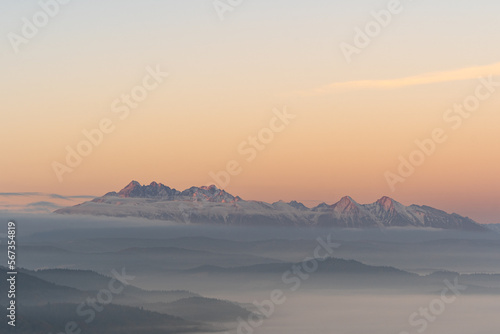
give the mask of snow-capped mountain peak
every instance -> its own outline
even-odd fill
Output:
[[[345,213],[348,212],[359,211],[359,204],[354,201],[350,196],[345,196],[341,198],[339,202],[338,202],[333,205],[334,211]]]
[[[107,194],[104,196],[116,196],[124,198],[165,198],[172,197],[178,194],[179,192],[164,185],[153,181],[150,185],[142,185],[136,181],[132,181],[124,188],[117,193],[113,192]]]
[[[134,180],[133,180],[118,193],[119,196],[124,197],[129,197],[132,192],[138,188],[142,185],[138,182]]]
[[[212,185],[206,186],[201,186],[200,189],[206,190],[212,192],[217,192],[221,191],[217,188],[217,186],[213,184]]]
[[[376,201],[376,203],[380,205],[381,207],[387,211],[395,210],[395,202],[392,198],[385,196],[383,196],[383,197]]]
[[[308,208],[302,203],[298,202],[294,200],[288,203],[288,205],[289,205],[296,209],[301,210],[308,210]]]

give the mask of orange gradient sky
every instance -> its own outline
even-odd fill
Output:
[[[215,182],[208,173],[225,169],[229,160],[239,162],[242,172],[232,176],[226,190],[245,199],[271,201],[298,200],[309,206],[322,202],[333,203],[348,194],[361,203],[372,202],[386,194],[405,204],[424,204],[468,216],[482,223],[500,223],[500,154],[500,86],[455,129],[443,118],[447,110],[475,93],[483,76],[500,83],[499,2],[483,1],[480,8],[469,1],[443,1],[439,5],[427,0],[412,3],[348,64],[338,46],[343,42],[352,42],[355,27],[370,21],[370,11],[383,9],[387,2],[363,0],[350,5],[342,1],[278,1],[272,4],[262,1],[247,1],[221,21],[209,1],[191,1],[182,5],[177,1],[115,1],[71,2],[16,54],[6,37],[2,41],[0,89],[2,93],[0,147],[3,158],[0,163],[0,188],[2,192],[43,192],[67,195],[100,195],[123,187],[132,180],[150,184],[153,180],[178,189]],[[384,175],[388,171],[397,173],[399,156],[407,157],[417,148],[415,141],[430,138],[434,128],[442,128],[448,138],[402,183],[398,183],[393,192]],[[81,131],[95,129],[102,119],[111,119],[115,128],[60,182],[53,169],[53,161],[65,164],[67,145],[75,149],[85,137]],[[141,84],[149,66],[170,73],[123,121],[112,109],[112,102]],[[267,127],[274,116],[273,109],[285,108],[296,117],[249,162],[237,147]],[[21,30],[22,20],[39,10],[37,2],[0,4],[4,35]]]

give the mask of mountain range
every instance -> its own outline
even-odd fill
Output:
[[[146,333],[150,334],[173,333],[222,332],[222,325],[240,316],[246,318],[251,312],[239,304],[230,301],[203,297],[192,292],[180,290],[166,291],[143,290],[132,285],[124,286],[123,290],[113,295],[112,303],[99,303],[95,298],[105,287],[109,287],[111,278],[89,270],[49,269],[35,271],[19,268],[17,278],[19,284],[24,287],[16,294],[16,303],[22,310],[22,314],[19,318],[22,324],[15,333],[60,333],[70,318],[81,327],[80,332],[99,333]],[[81,302],[94,300],[97,312],[93,321],[85,322],[81,314],[88,314],[89,305]],[[0,306],[5,307],[9,304],[6,293],[0,296]],[[11,333],[5,321],[0,326],[0,333]],[[7,291],[8,282],[3,279],[0,283],[1,291]],[[7,268],[0,266],[0,275],[7,276]],[[78,312],[80,305],[88,305],[82,311]]]
[[[414,205],[406,206],[386,196],[370,204],[360,204],[347,195],[335,204],[322,203],[310,209],[298,201],[269,203],[260,201],[248,201],[218,188],[214,185],[190,188],[180,191],[156,182],[144,186],[134,180],[118,192],[110,192],[105,195],[77,205],[56,210],[57,214],[81,214],[120,217],[134,217],[188,223],[209,223],[233,225],[303,226],[357,228],[396,227],[406,227],[452,229],[476,231],[487,231],[486,227],[466,217],[436,209],[428,206]]]

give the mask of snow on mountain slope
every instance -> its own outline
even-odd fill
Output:
[[[61,214],[84,214],[123,217],[138,217],[188,223],[212,223],[232,225],[309,226],[362,228],[385,227],[424,227],[481,231],[487,231],[485,227],[468,218],[455,214],[451,214],[426,206],[412,205],[408,207],[386,196],[370,204],[360,204],[348,196],[344,197],[337,203],[330,205],[323,203],[311,209],[296,201],[288,203],[281,201],[272,204],[258,201],[246,201],[214,186],[192,187],[182,192],[159,183],[153,182],[149,185],[142,185],[134,180],[124,188],[118,192],[111,192],[87,202],[54,211]]]

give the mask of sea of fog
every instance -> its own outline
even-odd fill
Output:
[[[415,334],[419,333],[434,334],[498,334],[500,326],[500,301],[499,297],[477,296],[460,296],[452,304],[447,304],[443,310],[437,309],[435,314],[429,310],[429,318],[420,315],[420,309],[429,309],[438,296],[375,294],[330,295],[327,290],[314,294],[294,293],[281,305],[277,306],[273,315],[263,321],[261,325],[253,327],[244,318],[244,324],[240,324],[240,330],[236,329],[228,333],[283,334]],[[419,314],[413,317],[413,322],[409,321],[410,315]],[[240,296],[248,300],[250,296]]]
[[[177,276],[192,263],[194,267],[206,264],[189,254],[194,251],[202,251],[212,265],[237,266],[276,261],[300,261],[311,254],[317,243],[317,238],[330,238],[340,243],[335,257],[350,259],[377,266],[391,266],[416,273],[429,273],[435,270],[452,270],[461,273],[500,273],[500,236],[498,232],[479,233],[425,229],[406,229],[402,228],[362,230],[344,229],[245,227],[201,225],[180,225],[163,221],[156,221],[133,218],[115,218],[2,212],[0,221],[7,222],[14,219],[17,227],[17,238],[20,256],[18,266],[30,269],[63,267],[73,269],[90,269],[105,273],[126,261],[128,271],[137,276],[134,285],[146,289],[187,289],[213,298],[224,299],[249,305],[255,302],[264,305],[271,297],[273,286],[280,287],[279,277],[258,288],[241,289],[239,283],[232,285],[216,276],[212,279],[190,275],[174,277],[169,273],[145,265],[144,261],[157,261],[178,271]],[[411,291],[393,291],[389,289],[337,290],[307,288],[305,283],[304,288],[294,291],[286,291],[279,304],[274,304],[267,319],[238,319],[238,327],[228,333],[299,334],[411,334],[416,333],[439,334],[498,334],[500,327],[500,295],[461,294],[446,303],[441,300],[439,291],[417,294]],[[144,258],[138,247],[158,247],[164,244],[185,249],[183,256]],[[262,247],[250,247],[247,243],[269,241]],[[211,238],[222,241],[213,244],[197,238]],[[124,256],[121,250],[132,246],[136,247]],[[6,227],[0,234],[0,242],[5,238]],[[1,253],[0,260],[4,264],[6,251]],[[290,245],[276,241],[284,241],[290,241]],[[54,248],[42,248],[48,245]]]

